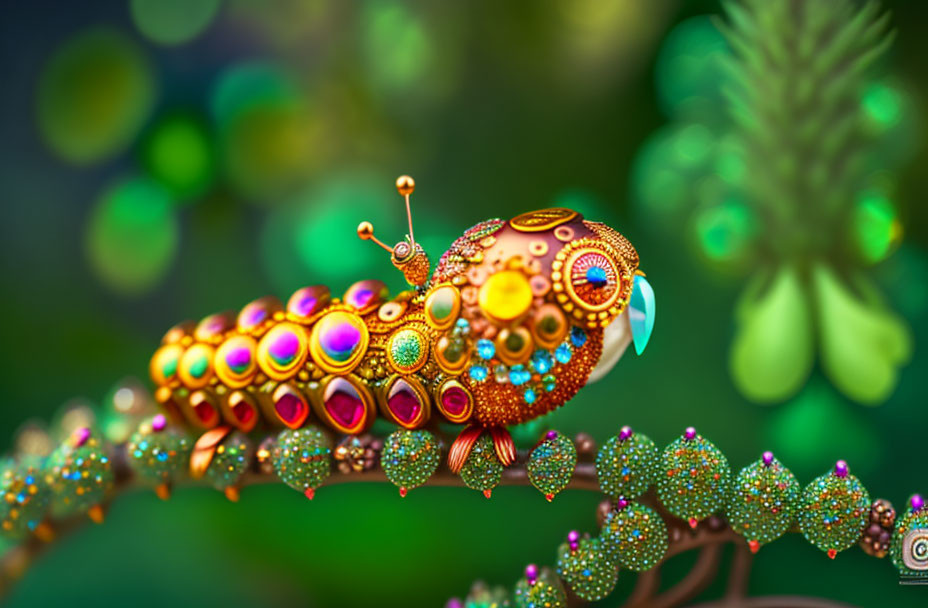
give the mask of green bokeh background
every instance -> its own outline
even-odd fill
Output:
[[[667,121],[655,91],[655,63],[662,40],[675,25],[693,16],[719,12],[716,1],[474,3],[287,1],[194,2],[196,16],[178,20],[170,2],[55,3],[44,0],[0,8],[0,182],[2,188],[0,312],[3,318],[0,419],[4,449],[26,419],[48,419],[74,396],[99,401],[121,376],[144,377],[149,357],[166,327],[272,293],[284,298],[301,285],[325,281],[336,293],[358,279],[387,276],[395,291],[403,282],[382,251],[354,237],[356,223],[368,218],[387,242],[400,238],[405,220],[391,181],[401,172],[414,175],[419,186],[413,200],[416,234],[434,260],[470,224],[564,203],[619,229],[635,244],[658,297],[658,320],[645,356],[627,355],[614,371],[545,421],[565,432],[590,431],[600,442],[627,423],[665,444],[693,423],[740,468],[771,446],[805,483],[844,457],[873,494],[902,504],[912,491],[927,492],[924,340],[928,339],[928,219],[921,198],[928,189],[928,157],[920,140],[902,171],[896,196],[905,230],[902,245],[872,272],[911,328],[916,350],[892,397],[880,407],[865,407],[844,398],[816,371],[801,396],[784,405],[758,406],[737,393],[728,371],[728,351],[734,329],[732,310],[742,281],[707,268],[684,243],[688,236],[657,231],[629,202],[633,159],[647,137]],[[567,492],[549,505],[532,488],[499,488],[488,502],[479,493],[447,488],[421,488],[402,501],[391,486],[324,487],[312,503],[282,485],[247,488],[234,506],[213,491],[189,488],[163,504],[151,493],[134,493],[114,503],[104,527],[86,526],[43,555],[8,598],[11,607],[86,602],[94,605],[439,606],[451,595],[463,596],[474,578],[511,585],[527,563],[551,564],[567,529],[594,530],[597,495]],[[900,588],[893,568],[854,549],[833,562],[795,535],[764,548],[755,561],[750,592],[817,595],[863,606],[928,605],[928,589]],[[907,82],[915,114],[924,111],[927,6],[887,1],[898,37],[884,67]],[[50,58],[81,35],[90,36],[69,59],[107,50],[90,85]],[[127,196],[143,201],[144,214],[120,220],[120,201]],[[67,99],[68,91],[94,110],[89,124]],[[618,591],[602,605],[615,605],[634,577],[620,575]],[[668,579],[687,570],[688,557],[670,562]]]

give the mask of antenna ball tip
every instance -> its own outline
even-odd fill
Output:
[[[407,175],[402,175],[396,179],[396,186],[398,193],[402,196],[407,196],[413,194],[415,187],[415,182],[413,178]]]
[[[357,231],[358,237],[364,240],[369,240],[373,235],[374,231],[373,227],[371,223],[367,221],[362,221],[358,226]]]

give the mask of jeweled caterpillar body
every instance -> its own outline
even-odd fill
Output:
[[[448,452],[451,469],[457,471],[483,431],[491,433],[499,460],[506,466],[515,459],[515,449],[505,426],[529,421],[566,403],[593,376],[597,377],[612,367],[632,340],[640,354],[649,338],[654,318],[654,294],[638,267],[638,253],[622,235],[603,224],[587,221],[578,213],[563,207],[522,214],[508,221],[492,218],[469,229],[443,254],[430,278],[428,257],[413,238],[411,215],[407,237],[391,249],[375,238],[370,224],[362,221],[357,234],[386,248],[412,288],[390,299],[383,281],[367,280],[355,283],[338,299],[324,286],[304,287],[293,294],[285,305],[275,297],[264,297],[245,306],[239,313],[219,313],[195,323],[182,323],[168,331],[149,365],[158,401],[173,416],[202,431],[225,425],[250,432],[258,423],[298,429],[312,417],[343,434],[362,434],[379,415],[408,430],[421,427],[437,418],[466,426]],[[397,180],[397,189],[406,199],[407,213],[414,182],[405,175]]]

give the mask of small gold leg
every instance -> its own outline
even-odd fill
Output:
[[[224,491],[226,498],[232,502],[238,502],[240,497],[240,489],[236,486],[227,486]]]
[[[51,543],[55,537],[55,532],[51,525],[47,521],[43,521],[35,528],[34,533],[42,542]]]
[[[101,505],[94,505],[89,509],[87,513],[89,517],[94,523],[99,524],[103,524],[105,516],[103,509]]]
[[[156,486],[155,491],[157,495],[161,500],[166,501],[170,499],[171,495],[171,485],[167,483],[163,483]]]

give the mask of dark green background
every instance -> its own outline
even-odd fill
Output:
[[[451,10],[429,5],[429,24],[457,35],[437,38],[433,51],[443,55],[454,44],[453,87],[433,99],[366,91],[364,61],[350,50],[364,3],[346,3],[340,28],[324,28],[302,49],[283,49],[245,19],[223,10],[208,30],[188,45],[164,49],[142,39],[122,2],[6,4],[0,14],[0,151],[2,284],[0,288],[3,364],[0,368],[0,423],[5,443],[29,417],[51,418],[61,404],[78,395],[98,401],[121,376],[145,376],[149,357],[164,330],[176,321],[243,304],[268,292],[286,298],[288,290],[324,278],[336,292],[358,279],[386,276],[401,285],[387,258],[356,239],[352,229],[371,209],[345,206],[334,213],[345,229],[325,243],[332,258],[318,258],[319,274],[305,268],[273,271],[261,247],[261,228],[276,209],[273,203],[253,205],[221,182],[195,204],[181,208],[179,250],[166,279],[142,295],[126,297],[100,283],[83,255],[87,213],[107,183],[136,169],[133,151],[88,167],[67,165],[48,150],[37,133],[35,90],[46,59],[68,36],[91,24],[110,23],[137,40],[153,62],[161,85],[155,113],[204,104],[210,79],[225,66],[251,57],[298,66],[306,80],[322,89],[331,77],[358,93],[334,137],[370,139],[371,146],[332,146],[306,178],[306,188],[323,187],[330,179],[368,180],[382,188],[382,216],[396,218],[378,225],[378,234],[389,240],[399,236],[403,219],[391,178],[405,171],[417,177],[416,228],[434,259],[466,227],[488,217],[507,217],[562,200],[565,193],[583,192],[582,207],[591,219],[607,221],[632,239],[658,297],[658,320],[646,356],[628,355],[605,381],[589,387],[549,421],[563,432],[589,431],[601,441],[627,423],[665,444],[691,423],[721,447],[737,469],[774,443],[808,455],[794,463],[780,453],[804,483],[845,457],[871,492],[901,505],[912,491],[927,492],[924,340],[928,335],[925,306],[903,309],[915,337],[915,354],[891,400],[877,408],[844,401],[816,374],[804,424],[831,425],[837,410],[842,421],[815,446],[795,445],[808,435],[783,406],[752,405],[734,390],[727,368],[733,304],[742,282],[712,274],[692,259],[683,238],[646,227],[629,204],[629,167],[643,140],[666,121],[655,100],[653,67],[660,40],[681,19],[719,10],[715,2],[656,3],[639,26],[653,32],[612,67],[571,81],[555,47],[564,3],[470,3]],[[597,495],[567,492],[549,505],[532,488],[499,488],[489,502],[478,493],[446,488],[421,488],[401,502],[392,486],[324,487],[312,504],[282,485],[246,489],[235,506],[207,489],[184,489],[165,505],[151,493],[133,494],[115,502],[104,527],[86,526],[41,558],[10,596],[10,605],[186,605],[437,606],[451,595],[463,595],[474,578],[512,585],[528,562],[552,564],[556,547],[569,529],[593,530]],[[928,589],[899,588],[893,567],[852,549],[833,562],[796,535],[764,548],[755,562],[751,592],[820,595],[864,606],[928,605]],[[922,146],[905,171],[900,192],[906,235],[901,252],[874,270],[893,300],[925,280],[927,154]],[[918,2],[888,2],[899,37],[888,61],[914,90],[918,110],[924,109],[927,8]],[[339,274],[341,257],[371,256],[364,274]],[[618,596],[630,588],[632,575],[620,576]],[[294,3],[270,3],[260,9],[272,13]],[[898,258],[918,260],[913,274]],[[319,69],[320,55],[337,68]]]

